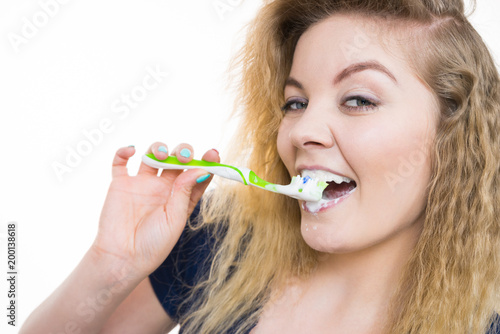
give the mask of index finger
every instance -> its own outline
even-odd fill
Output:
[[[175,147],[175,149],[173,150],[171,155],[173,155],[182,163],[186,163],[190,162],[193,158],[194,154],[194,150],[192,146],[191,145],[186,143],[182,143]]]

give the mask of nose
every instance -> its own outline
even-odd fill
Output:
[[[332,130],[329,126],[329,121],[326,114],[317,108],[313,109],[311,105],[302,113],[303,114],[295,119],[290,130],[289,136],[294,146],[300,149],[323,148],[329,148],[335,146],[335,139]]]

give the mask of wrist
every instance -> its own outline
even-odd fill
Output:
[[[94,244],[88,251],[85,256],[95,270],[99,272],[104,283],[111,288],[115,287],[118,289],[129,289],[131,290],[144,279],[147,275],[146,273],[142,273],[134,267],[130,261],[124,257],[106,252],[102,250]]]

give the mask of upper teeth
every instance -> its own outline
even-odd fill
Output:
[[[302,173],[302,177],[304,177],[308,176],[312,178],[320,181],[329,182],[333,181],[338,184],[344,182],[348,183],[352,181],[352,179],[338,175],[335,174],[327,171],[321,170],[303,170]]]

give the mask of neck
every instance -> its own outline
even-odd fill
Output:
[[[355,320],[351,315],[362,314],[364,320],[373,324],[384,324],[387,320],[390,304],[399,284],[403,268],[408,260],[420,234],[421,224],[413,224],[410,229],[390,237],[382,242],[358,251],[339,254],[320,254],[317,268],[308,280],[309,290],[328,297],[329,308],[340,318]]]
[[[265,305],[256,333],[276,332],[277,330],[289,333],[301,333],[305,332],[318,333],[385,333],[390,319],[390,303],[397,289],[403,268],[407,262],[421,232],[422,220],[382,241],[361,250],[341,253],[320,254],[318,265],[309,276],[301,278],[292,278],[282,286],[277,287],[271,291],[270,301]]]
[[[389,238],[381,243],[354,252],[329,254],[320,252],[318,266],[316,272],[319,275],[326,275],[330,281],[334,278],[346,282],[343,284],[357,286],[357,289],[366,284],[371,285],[375,283],[381,284],[385,282],[389,285],[394,287],[393,282],[399,280],[402,268],[408,260],[418,240],[419,233],[407,233]],[[419,227],[415,224],[415,232],[419,232]]]

